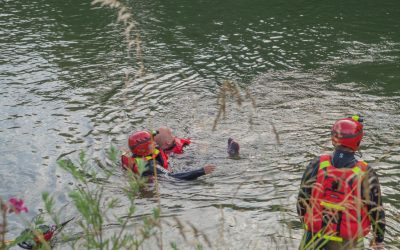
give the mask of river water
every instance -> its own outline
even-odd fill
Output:
[[[173,159],[174,168],[181,171],[212,163],[218,166],[215,173],[192,182],[164,181],[160,183],[161,208],[165,219],[171,226],[163,226],[164,244],[175,241],[181,246],[193,246],[198,242],[211,249],[297,249],[302,232],[295,210],[295,204],[301,176],[308,162],[319,154],[331,150],[329,130],[335,120],[356,113],[364,114],[366,135],[362,147],[363,158],[377,170],[382,187],[387,218],[386,244],[388,249],[400,249],[400,186],[400,32],[400,2],[396,0],[359,2],[355,1],[242,1],[186,1],[129,1],[140,37],[145,75],[135,78],[138,63],[134,57],[127,57],[123,25],[116,23],[116,11],[91,5],[87,1],[69,0],[65,1],[45,0],[20,1],[2,0],[0,4],[0,146],[1,160],[0,195],[4,197],[17,196],[23,198],[30,209],[27,218],[33,217],[42,207],[41,192],[54,193],[58,205],[68,204],[67,191],[73,184],[71,178],[57,166],[56,161],[64,156],[76,161],[79,151],[85,150],[91,159],[103,161],[110,144],[125,149],[128,133],[142,129],[170,126],[179,137],[192,137],[193,143],[182,156]],[[237,96],[226,99],[226,115],[213,127],[219,108],[217,102],[221,86],[226,79],[239,86],[242,103],[238,105]],[[202,235],[185,242],[173,218],[195,227],[211,241],[210,246]],[[228,137],[234,137],[241,145],[241,160],[227,159],[226,146]],[[148,214],[157,203],[155,197],[138,198],[138,214]],[[11,219],[9,237],[15,237],[23,227],[22,221]],[[67,248],[67,244],[60,243],[57,248]],[[124,80],[127,73],[131,76],[129,81]]]

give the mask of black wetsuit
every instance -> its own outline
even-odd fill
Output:
[[[368,176],[365,180],[369,182],[369,190],[361,189],[363,200],[369,200],[368,209],[369,215],[370,215],[374,238],[377,243],[383,242],[385,230],[385,213],[382,204],[381,192],[377,174],[376,174],[375,170],[368,166],[367,171]],[[303,202],[309,202],[311,195],[312,188],[315,182],[319,167],[320,157],[316,157],[310,163],[306,168],[301,181],[301,185],[297,201],[297,212],[303,222],[303,218],[306,212],[306,204]],[[337,168],[353,168],[358,161],[355,157],[354,153],[339,148],[332,154],[332,165]],[[313,233],[305,231],[305,241],[310,241]]]
[[[165,158],[162,157],[163,152],[159,149],[161,152],[156,158],[156,162],[158,166],[156,167],[157,171],[157,175],[164,175],[168,177],[171,177],[182,180],[194,180],[201,176],[205,175],[205,173],[204,168],[199,168],[194,170],[183,172],[176,173],[172,172],[169,172],[162,167],[160,167],[164,165]],[[142,176],[149,176],[154,175],[154,167],[153,162],[155,161],[149,160],[146,165],[146,169],[142,174]]]

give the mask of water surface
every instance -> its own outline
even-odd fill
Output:
[[[193,144],[183,156],[173,159],[174,167],[178,170],[192,169],[211,162],[218,166],[216,173],[194,182],[163,181],[160,185],[162,211],[168,221],[176,217],[185,222],[190,222],[210,238],[212,246],[208,246],[203,237],[185,243],[174,224],[164,230],[166,244],[173,240],[184,246],[200,241],[207,249],[264,249],[268,246],[296,249],[302,233],[301,226],[295,212],[295,204],[301,175],[308,162],[317,155],[330,150],[329,129],[335,120],[354,113],[362,113],[365,117],[366,136],[362,148],[363,157],[379,172],[388,222],[386,241],[389,250],[399,248],[399,219],[400,139],[399,135],[400,63],[400,4],[396,0],[359,2],[339,1],[331,2],[309,1],[175,1],[129,2],[141,36],[143,58],[146,74],[140,78],[133,78],[138,67],[134,57],[127,57],[122,25],[116,23],[116,12],[92,6],[87,2],[72,0],[60,2],[56,1],[33,0],[28,2],[2,1],[0,16],[0,106],[0,149],[2,160],[0,194],[4,197],[16,195],[24,199],[30,208],[29,219],[43,207],[40,194],[45,191],[55,193],[59,205],[67,203],[66,187],[71,187],[71,178],[57,167],[56,160],[65,157],[77,160],[79,150],[85,150],[91,159],[104,160],[107,148],[112,144],[120,148],[126,147],[126,138],[132,131],[164,125],[172,127],[177,135],[193,138]],[[226,117],[212,130],[218,111],[217,99],[220,87],[225,79],[238,83],[244,103],[239,107],[234,97],[227,100]],[[238,160],[227,159],[226,144],[230,135],[240,142],[242,159]],[[138,214],[147,214],[156,204],[154,197],[138,199]],[[11,222],[10,237],[16,236],[24,225],[16,220]],[[254,99],[256,107],[246,95],[247,90]],[[124,81],[127,71],[131,76],[130,81]],[[67,244],[59,244],[60,249],[67,248]]]

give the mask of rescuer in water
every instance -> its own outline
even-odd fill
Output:
[[[169,165],[168,160],[169,155],[173,153],[182,154],[184,146],[190,144],[190,140],[177,138],[173,137],[171,141],[168,134],[167,128],[161,128],[160,131],[139,131],[130,135],[128,139],[128,143],[130,151],[125,153],[121,156],[122,166],[126,169],[130,170],[141,176],[150,176],[154,175],[154,171],[156,171],[158,175],[163,175],[183,180],[194,180],[201,176],[212,173],[215,169],[215,165],[207,164],[204,167],[189,171],[176,173],[172,171]],[[154,168],[154,162],[156,165]]]

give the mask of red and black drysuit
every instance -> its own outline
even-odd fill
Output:
[[[304,173],[301,181],[301,185],[297,201],[297,212],[304,224],[310,224],[305,221],[310,217],[310,208],[315,209],[315,205],[311,205],[313,199],[315,195],[315,189],[316,183],[321,182],[321,174],[325,173],[321,169],[321,162],[326,159],[330,159],[330,168],[333,168],[345,170],[350,170],[358,165],[361,166],[359,161],[355,158],[354,153],[344,150],[339,147],[332,155],[318,157],[311,161]],[[362,200],[369,202],[365,206],[367,215],[372,226],[372,230],[374,239],[377,243],[383,242],[385,230],[385,214],[382,205],[381,192],[377,174],[371,167],[365,164],[365,172],[366,176],[363,180],[364,185],[360,185],[361,188],[360,193]],[[318,239],[319,233],[306,227],[306,229],[301,248]],[[324,245],[328,244],[330,240],[321,240],[312,246],[319,249],[324,249]],[[330,192],[330,188],[325,188],[324,192]],[[365,224],[364,227],[369,226],[369,224]],[[322,225],[322,227],[327,227],[327,225]],[[367,186],[369,190],[365,190]]]
[[[179,154],[183,154],[183,146],[190,144],[190,140],[184,139],[175,138],[174,146],[168,149],[167,153],[159,148],[156,149],[153,155],[142,158],[143,160],[145,170],[142,172],[142,176],[150,176],[154,175],[154,161],[157,165],[156,167],[157,175],[163,175],[174,178],[182,180],[193,180],[205,174],[204,168],[195,169],[190,171],[175,173],[170,169],[168,162],[168,154],[174,153]],[[139,172],[136,160],[134,160],[139,158],[132,154],[131,153],[130,157],[126,154],[121,156],[122,165],[125,169],[129,169],[138,174]]]

